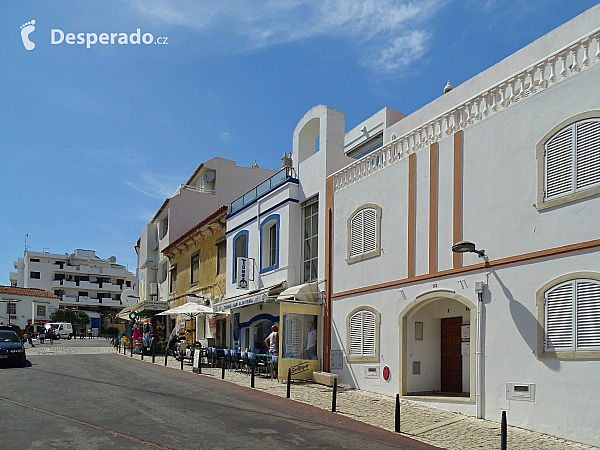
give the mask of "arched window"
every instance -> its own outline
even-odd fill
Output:
[[[595,111],[581,114],[558,126],[549,133],[538,145],[538,160],[541,165],[539,172],[541,176],[541,187],[538,197],[538,210],[600,193],[600,116],[600,112]]]
[[[347,261],[352,262],[380,255],[380,229],[381,207],[374,204],[365,204],[358,208],[350,217],[347,224],[348,238],[348,244]]]
[[[275,269],[279,267],[279,215],[270,215],[262,222],[260,227],[261,243],[261,266],[260,273],[262,273]]]
[[[380,315],[378,311],[371,307],[363,306],[354,310],[348,315],[347,322],[347,357],[349,361],[379,361],[379,329]]]
[[[233,277],[232,282],[235,283],[237,282],[237,257],[248,257],[248,231],[244,230],[236,234],[233,239],[233,266],[232,271]]]
[[[573,279],[559,284],[545,291],[544,351],[555,352],[596,351],[600,350],[600,281],[588,279]]]

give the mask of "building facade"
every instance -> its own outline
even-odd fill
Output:
[[[103,329],[116,325],[115,315],[128,303],[120,298],[124,289],[137,290],[137,277],[128,271],[126,267],[116,263],[116,257],[104,259],[98,257],[93,250],[76,249],[73,253],[59,254],[25,251],[23,257],[14,262],[15,272],[10,273],[11,284],[16,287],[39,289],[53,293],[59,299],[59,307],[85,311],[93,322],[88,326],[99,333]]]
[[[223,206],[217,210],[168,246],[162,251],[169,259],[169,309],[190,302],[194,302],[209,306],[222,300],[225,295],[226,249],[225,231],[227,207]],[[191,343],[204,338],[214,339],[215,345],[226,345],[225,336],[225,318],[218,315],[206,316],[202,315],[194,319],[188,319],[184,316],[179,317],[177,321],[178,328],[182,331],[187,331],[186,336]]]
[[[596,445],[600,444],[600,435],[595,424],[595,409],[600,400],[596,384],[600,363],[600,237],[596,223],[600,218],[600,57],[600,6],[596,6],[384,130],[382,146],[327,178],[327,208],[333,216],[324,233],[332,238],[326,292],[336,333],[332,335],[332,355],[341,381],[358,388],[407,398],[486,419],[497,420],[506,409],[513,425]]]
[[[50,292],[35,288],[27,288],[8,286],[0,286],[0,324],[17,324],[22,330],[29,324],[34,324],[35,332],[40,332],[45,323],[51,322],[50,316],[55,310],[59,308],[59,298]]]
[[[145,227],[135,247],[138,257],[138,274],[140,281],[139,297],[141,301],[169,301],[170,295],[169,275],[171,270],[168,257],[162,251],[190,230],[220,207],[227,204],[247,190],[271,176],[275,171],[256,167],[240,167],[232,160],[216,157],[199,165],[187,181],[179,187],[172,197],[166,199],[150,222]]]

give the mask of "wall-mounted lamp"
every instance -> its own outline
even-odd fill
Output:
[[[486,256],[485,254],[485,250],[477,250],[475,244],[471,242],[467,241],[460,241],[452,246],[452,251],[456,253],[464,253],[468,252],[475,253],[482,257]]]

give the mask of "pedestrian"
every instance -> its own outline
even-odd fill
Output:
[[[51,344],[53,344],[54,338],[54,329],[52,326],[48,328],[47,333],[47,337],[50,341]]]
[[[35,347],[35,346],[32,341],[33,328],[31,324],[28,324],[25,328],[25,330],[29,344],[33,347]]]
[[[277,378],[277,371],[275,363],[277,362],[278,358],[278,327],[274,324],[271,328],[272,331],[269,336],[265,339],[264,343],[267,347],[271,358],[271,362],[273,363],[273,370],[272,372],[273,378]]]
[[[39,335],[39,342],[40,344],[44,344],[45,340],[46,333],[46,329],[43,327],[40,332]]]

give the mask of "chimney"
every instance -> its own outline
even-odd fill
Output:
[[[282,169],[290,167],[290,168],[293,167],[293,162],[291,156],[291,152],[289,157],[285,151],[281,159],[282,163],[281,167]]]

